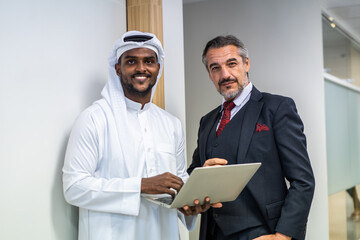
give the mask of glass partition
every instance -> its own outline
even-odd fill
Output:
[[[325,92],[326,131],[328,187],[329,197],[329,220],[330,240],[356,240],[360,239],[360,203],[359,199],[360,189],[360,57],[359,44],[352,39],[351,36],[339,28],[329,17],[324,15],[323,20],[324,83]]]

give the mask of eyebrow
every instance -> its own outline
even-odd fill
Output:
[[[226,61],[227,63],[233,61],[239,61],[235,58],[231,58]]]
[[[213,63],[209,65],[209,70],[212,66],[219,65],[218,63],[217,63]]]
[[[228,63],[234,61],[239,61],[235,58],[231,58],[226,61],[226,63]],[[213,66],[220,65],[217,63],[212,63],[209,65],[209,69]]]

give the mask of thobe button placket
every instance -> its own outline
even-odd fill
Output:
[[[140,126],[143,142],[143,144],[145,152],[145,165],[147,176],[149,177],[153,176],[157,174],[157,171],[155,167],[156,166],[155,151],[153,144],[153,140],[151,134],[151,129],[149,125],[148,124],[148,119],[147,112],[146,110],[144,111],[140,111],[139,114],[139,118]]]

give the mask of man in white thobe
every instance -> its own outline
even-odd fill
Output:
[[[179,238],[178,217],[191,231],[195,222],[195,215],[208,209],[210,200],[206,198],[206,202],[202,207],[197,200],[194,207],[185,206],[181,209],[168,209],[142,198],[140,194],[175,194],[174,190],[179,191],[181,187],[188,177],[184,155],[184,137],[179,120],[155,105],[151,102],[156,84],[162,72],[164,54],[160,41],[152,34],[133,31],[124,34],[114,45],[109,58],[109,79],[102,92],[102,98],[81,113],[72,130],[67,149],[63,171],[63,183],[65,199],[71,204],[79,207],[79,236],[80,240],[157,239],[171,240]]]

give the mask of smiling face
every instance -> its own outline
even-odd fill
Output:
[[[243,89],[249,83],[247,73],[249,71],[250,67],[249,59],[247,57],[244,62],[242,58],[239,54],[239,51],[237,47],[233,45],[228,45],[223,47],[217,48],[210,48],[206,54],[207,69],[208,69],[210,79],[211,79],[219,93],[227,100],[233,100]]]
[[[128,98],[134,101],[144,104],[150,101],[151,95],[151,90],[155,84],[159,71],[160,66],[157,62],[157,58],[156,54],[153,50],[146,48],[136,48],[127,51],[123,53],[119,59],[118,64],[115,64],[115,67],[117,74],[121,79],[121,83],[124,91],[124,95]]]

